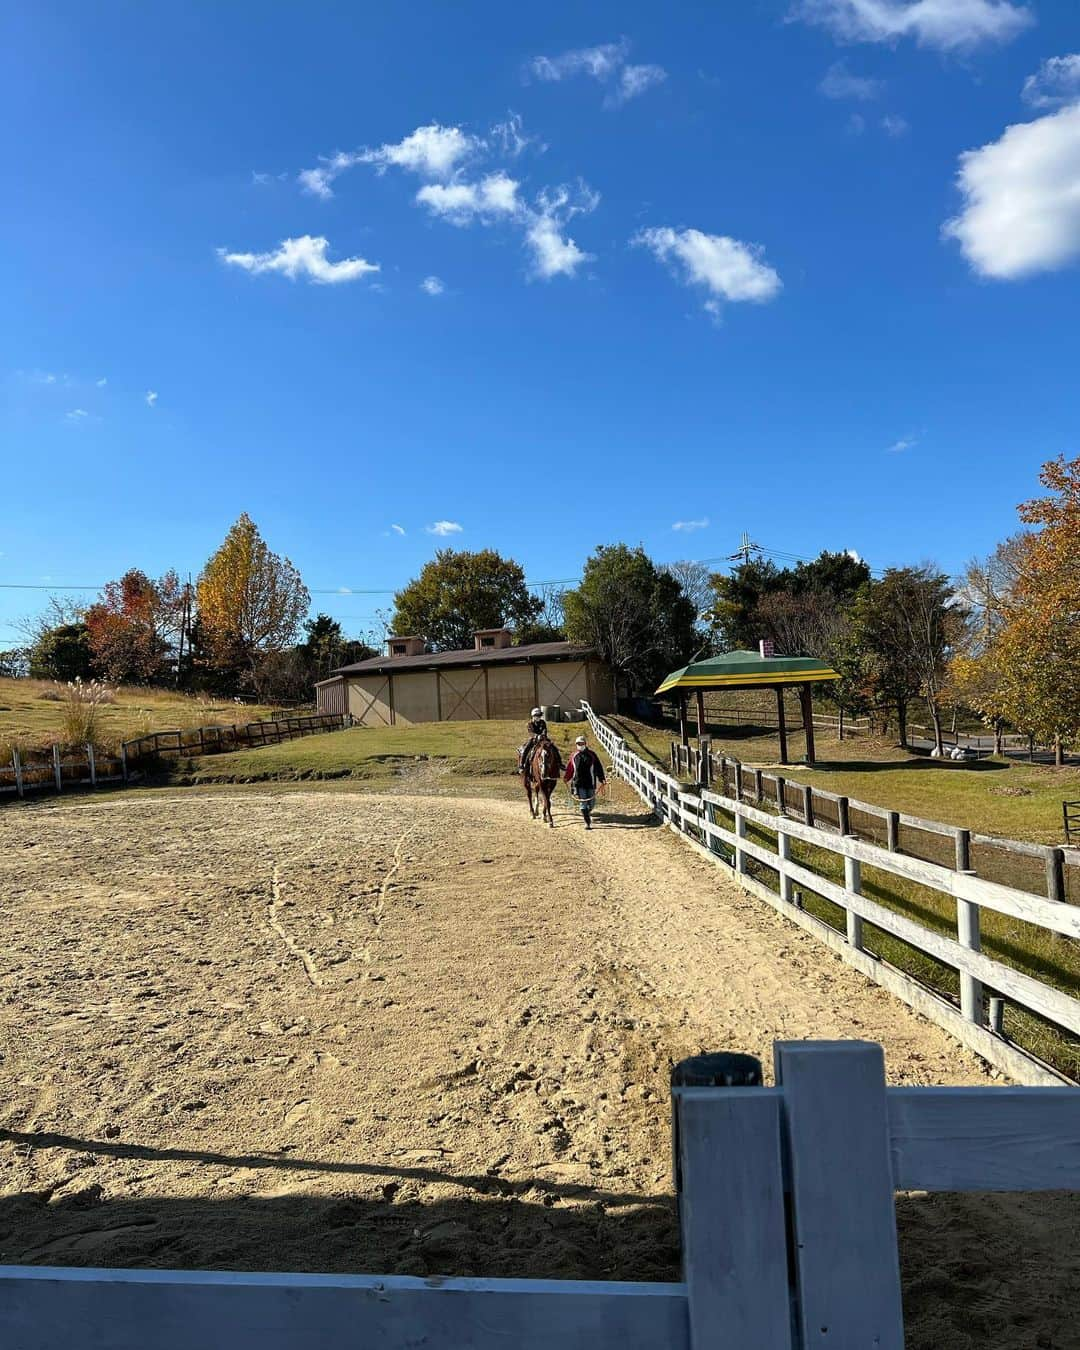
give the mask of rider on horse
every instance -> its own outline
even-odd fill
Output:
[[[547,737],[548,728],[540,708],[533,708],[530,715],[530,720],[527,726],[528,738],[519,750],[518,767],[518,772],[523,774],[527,771],[532,753],[540,742]]]

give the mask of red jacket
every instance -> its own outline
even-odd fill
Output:
[[[593,786],[606,781],[605,771],[602,763],[598,756],[589,747],[585,747],[572,754],[564,771],[564,780],[568,783],[572,783],[574,779],[576,770],[576,762],[579,756],[587,756],[590,763]]]

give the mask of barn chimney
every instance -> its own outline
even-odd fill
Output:
[[[759,640],[759,654],[762,659],[770,659],[774,657],[774,641],[770,638],[763,638]]]
[[[506,627],[483,630],[477,630],[474,634],[474,647],[476,651],[507,648],[511,646],[512,636],[511,631]]]
[[[386,654],[388,658],[422,655],[425,651],[426,642],[422,636],[410,635],[389,635],[386,639]]]

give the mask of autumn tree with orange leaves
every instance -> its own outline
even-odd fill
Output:
[[[245,512],[232,526],[221,546],[208,560],[198,580],[196,593],[200,634],[211,664],[223,669],[244,665],[253,686],[259,689],[261,668],[266,659],[292,644],[309,607],[310,595],[298,571],[289,559],[271,552],[255,524]]]

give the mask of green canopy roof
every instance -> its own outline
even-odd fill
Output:
[[[667,675],[657,690],[657,694],[678,690],[714,688],[767,687],[804,684],[809,682],[838,680],[840,676],[823,662],[807,657],[763,657],[754,651],[737,650],[690,664]]]

